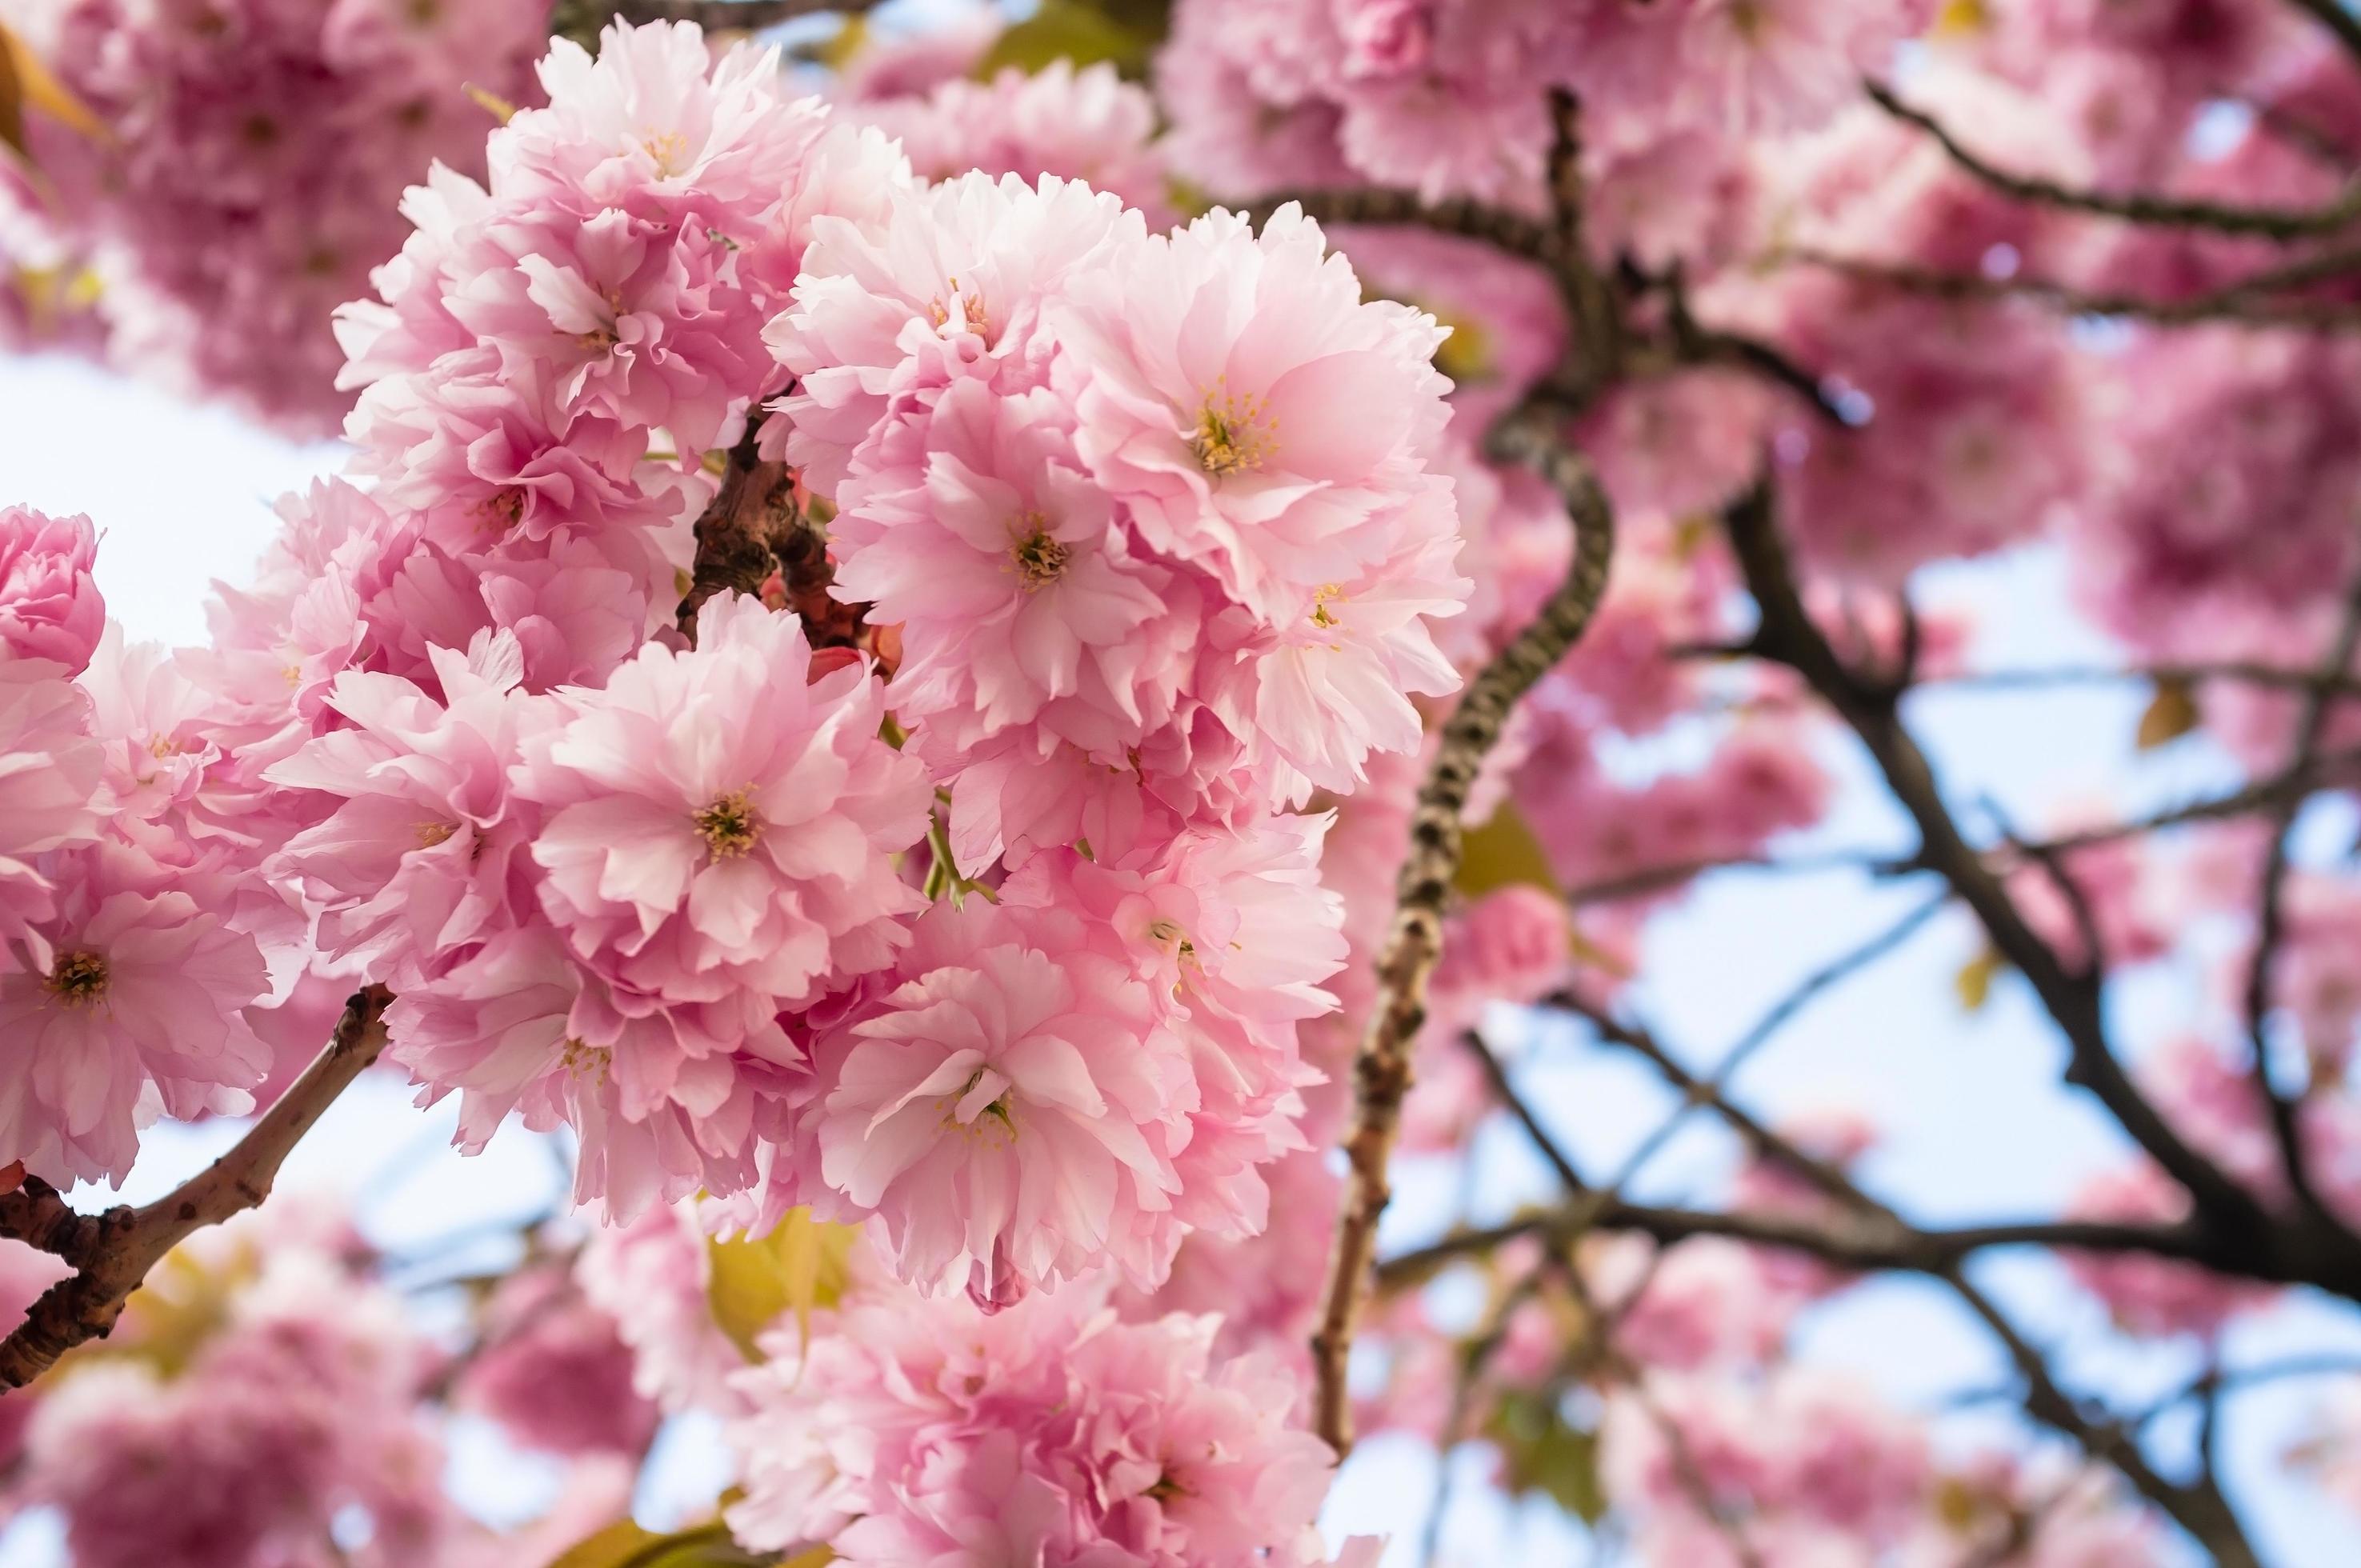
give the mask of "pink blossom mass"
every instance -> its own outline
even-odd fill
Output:
[[[97,1568],[1234,1568],[1587,1563],[1666,1568],[2268,1568],[2361,1562],[2361,14],[2345,0],[0,0],[0,1560]]]

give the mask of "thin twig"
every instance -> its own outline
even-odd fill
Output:
[[[1475,677],[1442,731],[1440,749],[1421,789],[1411,828],[1411,850],[1400,874],[1396,916],[1378,968],[1378,995],[1354,1067],[1355,1111],[1345,1147],[1350,1168],[1312,1347],[1317,1380],[1315,1431],[1343,1457],[1352,1443],[1345,1367],[1375,1256],[1377,1222],[1390,1198],[1388,1167],[1411,1077],[1411,1048],[1424,1021],[1426,986],[1441,953],[1443,913],[1463,854],[1462,810],[1478,771],[1517,701],[1580,639],[1605,591],[1613,543],[1613,516],[1606,496],[1583,459],[1532,426],[1515,425],[1503,434],[1504,443],[1532,459],[1564,498],[1577,532],[1569,575],[1534,620]]]
[[[1834,850],[1813,853],[1705,857],[1641,868],[1575,887],[1565,894],[1569,904],[1576,907],[1650,896],[1707,874],[1729,872],[1746,872],[1788,875],[1819,874],[1834,871],[1859,871],[1882,880],[1922,870],[1905,857],[1867,850]]]
[[[1960,168],[2003,193],[2019,200],[2158,226],[2203,229],[2282,240],[2334,232],[2361,219],[2361,184],[2351,185],[2333,202],[2316,209],[2249,207],[2146,193],[2116,194],[2070,188],[2050,181],[2005,171],[1967,148],[1935,117],[1902,103],[1888,88],[1873,81],[1864,84],[1868,95],[1890,115],[1929,134]]]
[[[618,16],[635,25],[664,21],[695,23],[707,31],[757,31],[806,16],[835,13],[851,15],[871,10],[883,0],[563,0],[553,15],[551,32],[572,36],[586,24],[592,36],[609,17]]]
[[[1951,301],[2000,302],[2023,299],[2070,315],[2136,319],[2156,326],[2224,323],[2325,331],[2361,329],[2361,302],[2273,297],[2274,292],[2361,273],[2361,251],[2349,248],[2323,253],[2177,301],[2127,293],[2081,291],[2058,281],[2025,277],[1996,278],[1800,250],[1784,252],[1784,259],[1826,270],[1854,280],[1914,294]]]
[[[231,1149],[174,1191],[137,1209],[119,1208],[93,1218],[71,1261],[79,1272],[51,1288],[35,1302],[25,1321],[0,1344],[0,1387],[23,1387],[76,1345],[108,1334],[128,1297],[171,1248],[197,1230],[263,1202],[286,1156],[338,1096],[376,1058],[386,1041],[382,1015],[392,997],[381,987],[370,986],[350,998],[327,1047]]]
[[[1511,1081],[1505,1068],[1477,1029],[1468,1029],[1460,1036],[1463,1044],[1477,1060],[1496,1098],[1509,1110],[1569,1192],[1581,1193],[1587,1188],[1574,1164]]]
[[[1463,198],[1430,203],[1411,191],[1370,187],[1295,191],[1235,205],[1258,225],[1289,202],[1300,205],[1306,215],[1325,225],[1416,226],[1482,242],[1509,254],[1546,265],[1552,260],[1551,238],[1546,225],[1521,214]]]
[[[1915,684],[1918,688],[1986,692],[2011,692],[2066,686],[2136,683],[2191,685],[2217,682],[2297,690],[2332,689],[2342,695],[2361,696],[2361,680],[2345,673],[2323,678],[2322,672],[2247,662],[2227,661],[2211,663],[2159,663],[2121,666],[2078,665],[1971,671],[1924,676]]]
[[[2267,1105],[2282,1167],[2293,1195],[2321,1223],[2339,1223],[2325,1209],[2314,1190],[2302,1147],[2295,1100],[2281,1092],[2271,1075],[2267,1029],[2271,1005],[2274,970],[2284,936],[2284,892],[2291,857],[2293,826],[2301,809],[2301,799],[2290,799],[2274,805],[2273,828],[2259,884],[2257,936],[2243,996],[2246,1024],[2252,1047],[2251,1080]],[[2334,687],[2322,683],[2305,692],[2288,773],[2301,773],[2312,763],[2325,735],[2334,702]],[[2349,595],[2330,652],[2321,666],[2324,675],[2348,673],[2357,649],[2361,651],[2361,579],[2357,579]]]
[[[2260,1563],[2236,1516],[2208,1470],[2192,1482],[2176,1485],[2158,1473],[2144,1455],[2133,1433],[2115,1420],[2090,1416],[2054,1379],[2046,1357],[1983,1292],[1955,1267],[1943,1276],[1958,1297],[2000,1342],[2026,1383],[2024,1409],[2033,1419],[2074,1440],[2091,1456],[2113,1466],[2137,1490],[2187,1530],[2222,1568],[2260,1568]]]

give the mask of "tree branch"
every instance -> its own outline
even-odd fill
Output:
[[[759,411],[749,411],[746,434],[730,453],[720,487],[694,525],[696,548],[691,584],[677,610],[677,628],[693,641],[698,611],[708,600],[725,590],[757,595],[777,564],[772,542],[782,520],[794,517],[793,474],[785,464],[762,460],[756,450]]]
[[[2024,1405],[2028,1416],[2075,1441],[2087,1454],[2115,1468],[2136,1489],[2190,1533],[2222,1568],[2260,1568],[2260,1563],[2236,1516],[2208,1470],[2193,1483],[2177,1485],[2165,1478],[2148,1463],[2133,1432],[2113,1419],[2093,1419],[2054,1380],[2045,1356],[1956,1266],[1942,1275],[1961,1300],[2001,1343],[2026,1384]]]
[[[561,0],[552,16],[551,33],[576,37],[584,26],[593,38],[608,18],[618,15],[634,25],[663,21],[693,22],[708,33],[726,30],[758,31],[805,16],[835,13],[852,15],[871,10],[883,0]]]
[[[1460,1040],[1477,1059],[1494,1094],[1518,1123],[1570,1193],[1582,1193],[1587,1187],[1569,1157],[1510,1080],[1505,1068],[1477,1029],[1465,1030]]]
[[[38,1298],[24,1322],[0,1344],[0,1387],[23,1387],[76,1345],[109,1333],[126,1301],[158,1261],[192,1233],[263,1202],[288,1153],[354,1079],[374,1061],[386,1041],[382,1015],[392,996],[382,987],[373,985],[352,995],[324,1050],[231,1149],[171,1194],[137,1209],[120,1207],[86,1219],[61,1255],[79,1271]],[[46,1212],[47,1202],[35,1194],[31,1204]]]
[[[2282,240],[2334,232],[2361,219],[2361,184],[2351,185],[2326,206],[2306,209],[2246,207],[2146,193],[2114,194],[2070,188],[2053,181],[2004,171],[1961,145],[1941,123],[1927,114],[1904,104],[1883,84],[1872,81],[1864,83],[1867,94],[1887,113],[1933,137],[1956,164],[1993,189],[2018,200],[2154,225],[2202,229]],[[2317,0],[2323,6],[2334,5],[2337,0]]]
[[[1411,191],[1374,187],[1353,187],[1291,192],[1235,205],[1258,225],[1287,202],[1297,203],[1307,215],[1324,225],[1347,225],[1416,226],[1483,242],[1508,253],[1544,266],[1555,264],[1549,227],[1521,214],[1462,198],[1430,204]]]
[[[1421,789],[1411,828],[1411,848],[1398,882],[1398,908],[1378,970],[1378,996],[1354,1065],[1355,1111],[1345,1147],[1350,1168],[1312,1347],[1317,1381],[1315,1429],[1342,1458],[1353,1442],[1345,1372],[1373,1263],[1378,1220],[1390,1199],[1388,1167],[1411,1077],[1411,1049],[1425,1019],[1425,989],[1441,952],[1443,913],[1464,851],[1461,813],[1479,769],[1516,702],[1573,646],[1587,628],[1604,593],[1613,545],[1612,509],[1586,462],[1531,423],[1514,422],[1502,433],[1501,445],[1534,463],[1564,498],[1577,532],[1569,574],[1532,622],[1474,678],[1442,731],[1440,749]]]
[[[2324,676],[2321,671],[2290,668],[2247,661],[2227,661],[2207,663],[2157,663],[2122,666],[2080,665],[1973,671],[1924,676],[1916,687],[1977,691],[2015,691],[2061,686],[2107,685],[2128,682],[2192,685],[2216,682],[2251,685],[2269,688],[2309,691],[2326,687],[2342,696],[2361,696],[2361,680],[2345,673]]]
[[[2258,891],[2257,938],[2243,995],[2245,1017],[2252,1050],[2251,1079],[2267,1105],[2283,1170],[2292,1193],[2319,1223],[2342,1225],[2322,1203],[2312,1183],[2302,1146],[2295,1101],[2281,1092],[2270,1074],[2267,1026],[2271,1008],[2274,969],[2284,935],[2284,892],[2290,863],[2293,824],[2301,810],[2301,796],[2274,804],[2273,826]],[[2327,680],[2346,675],[2361,642],[2361,579],[2357,579],[2348,597],[2332,648],[2322,667],[2323,681],[2305,692],[2289,772],[2301,773],[2313,762],[2324,737],[2335,690]]]
[[[1594,1231],[1636,1233],[1666,1246],[1700,1236],[1719,1237],[1804,1255],[1850,1273],[1905,1273],[1941,1277],[1974,1253],[2006,1247],[2067,1248],[2099,1254],[2148,1255],[2202,1266],[2209,1244],[2191,1226],[2085,1221],[2026,1221],[1938,1230],[1914,1229],[1861,1194],[1862,1207],[1829,1214],[1720,1211],[1635,1203],[1617,1194],[1596,1189],[1586,1197],[1490,1226],[1466,1229],[1387,1259],[1378,1266],[1378,1278],[1389,1289],[1422,1282],[1445,1265],[1530,1236],[1556,1250]]]
[[[2188,1145],[2131,1081],[2105,1039],[2096,975],[2071,973],[2019,910],[2002,882],[1961,834],[1944,801],[1929,763],[1898,717],[1899,690],[1864,681],[1843,665],[1806,609],[1776,528],[1771,490],[1764,481],[1725,511],[1728,532],[1760,617],[1752,645],[1757,654],[1795,669],[1854,729],[1922,836],[1918,860],[1940,875],[1978,916],[1995,949],[2028,980],[2070,1046],[2067,1080],[2093,1092],[2137,1144],[2191,1193],[2199,1209],[2234,1231],[2251,1232],[2264,1223],[2257,1201]]]
[[[1943,300],[1990,302],[2024,300],[2072,315],[2134,318],[2156,325],[2225,323],[2323,331],[2361,329],[2361,305],[2352,302],[2273,298],[2275,292],[2361,273],[2361,250],[2340,248],[2177,301],[2125,293],[2084,291],[2052,280],[2023,277],[1997,278],[1836,256],[1810,250],[1788,251],[1784,258],[1866,283]]]

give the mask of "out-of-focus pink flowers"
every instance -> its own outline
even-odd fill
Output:
[[[896,1297],[846,1309],[806,1346],[786,1330],[766,1343],[774,1361],[740,1377],[752,1409],[730,1430],[746,1466],[746,1496],[727,1513],[735,1536],[761,1549],[822,1540],[846,1563],[879,1564],[972,1559],[1180,1565],[1326,1562],[1312,1527],[1331,1457],[1318,1439],[1288,1425],[1298,1387],[1290,1376],[1258,1355],[1215,1362],[1213,1318],[1171,1317],[1123,1324],[1079,1288],[987,1316],[963,1299]]]
[[[211,5],[9,0],[3,13],[104,129],[93,138],[38,115],[30,120],[34,173],[13,164],[0,178],[0,257],[34,274],[86,280],[112,361],[194,392],[225,396],[273,422],[311,434],[332,428],[348,400],[335,386],[340,355],[327,316],[401,241],[400,192],[437,163],[480,171],[489,115],[466,90],[521,100],[531,91],[529,62],[544,48],[547,6],[539,0],[490,0],[465,6],[418,5],[400,0],[232,0]]]
[[[417,1403],[436,1359],[406,1321],[400,1299],[356,1272],[333,1241],[296,1212],[277,1206],[208,1236],[172,1259],[171,1286],[128,1316],[115,1338],[125,1353],[72,1367],[46,1387],[25,1436],[23,1495],[60,1508],[76,1561],[107,1568],[223,1568],[259,1563],[312,1563],[338,1519],[355,1542],[348,1560],[366,1568],[431,1568],[456,1522],[440,1486],[444,1455]]]
[[[479,1312],[478,1343],[454,1388],[455,1402],[497,1420],[511,1434],[530,1446],[558,1453],[613,1452],[637,1457],[654,1433],[658,1410],[634,1389],[634,1358],[619,1336],[616,1320],[586,1299],[561,1267],[523,1268],[502,1280]]]

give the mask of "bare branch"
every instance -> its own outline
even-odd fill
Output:
[[[585,27],[593,37],[608,18],[618,15],[634,24],[665,21],[696,23],[706,31],[757,31],[806,16],[836,13],[852,15],[872,9],[883,0],[562,0],[553,16],[551,32],[577,36],[576,29]]]
[[[76,1345],[109,1333],[127,1298],[170,1249],[194,1232],[263,1202],[286,1156],[342,1091],[375,1059],[386,1041],[382,1015],[392,996],[381,987],[370,986],[351,997],[327,1047],[228,1153],[170,1194],[137,1209],[119,1208],[89,1218],[62,1256],[78,1268],[75,1276],[50,1288],[33,1306],[25,1321],[0,1344],[0,1387],[23,1387]]]
[[[1915,1229],[1862,1194],[1853,1212],[1821,1214],[1764,1211],[1735,1212],[1634,1203],[1602,1188],[1575,1201],[1489,1226],[1466,1229],[1387,1259],[1379,1266],[1378,1279],[1389,1289],[1422,1282],[1444,1266],[1531,1236],[1557,1250],[1595,1231],[1642,1234],[1665,1246],[1700,1236],[1719,1237],[1804,1255],[1850,1273],[1903,1273],[1941,1277],[1975,1253],[2006,1247],[2067,1248],[2100,1254],[2157,1256],[2202,1266],[2208,1246],[2204,1237],[2189,1226],[2089,1221],[2025,1221],[1938,1230]]]
[[[2323,753],[2309,766],[2291,769],[2224,795],[2202,799],[2123,822],[2052,838],[2035,847],[2063,852],[2195,823],[2232,819],[2302,798],[2324,789],[2361,785],[2361,748]]]
[[[2157,325],[2223,323],[2321,331],[2361,330],[2361,305],[2352,302],[2276,298],[2277,292],[2361,273],[2361,250],[2347,248],[2325,252],[2180,300],[2162,300],[2136,294],[2082,291],[2051,280],[2024,277],[1995,278],[1799,250],[1787,252],[1784,258],[1868,284],[1944,300],[1995,302],[2022,299],[2070,315],[2132,318]]]
[[[1957,165],[1997,191],[2019,200],[2158,226],[2204,229],[2283,240],[2335,232],[2361,218],[2361,184],[2351,185],[2333,202],[2323,207],[2305,209],[2246,207],[2147,193],[2115,194],[2070,188],[2050,181],[2004,171],[1963,146],[1936,118],[1902,103],[1888,88],[1873,81],[1864,83],[1868,95],[1890,115],[1931,135]]]
[[[2186,1143],[2132,1081],[2106,1041],[2096,977],[2071,972],[2018,908],[2001,880],[1960,833],[1924,754],[1898,717],[1899,690],[1865,681],[1845,667],[1806,610],[1773,517],[1772,492],[1763,482],[1724,513],[1729,534],[1760,617],[1752,646],[1758,654],[1794,668],[1852,728],[1921,834],[1920,861],[1941,876],[1978,916],[1997,952],[2026,977],[2070,1046],[2067,1080],[2094,1093],[2138,1145],[2191,1193],[2199,1209],[2235,1231],[2260,1227],[2264,1215],[2256,1199]]]
[[[2347,674],[2323,674],[2321,671],[2289,668],[2250,662],[2228,661],[2211,663],[2158,663],[2118,666],[2089,665],[1973,671],[1925,676],[1916,683],[1916,687],[1980,692],[2011,692],[2066,686],[2133,683],[2193,685],[2220,682],[2305,691],[2326,687],[2345,696],[2361,696],[2361,681]]]
[[[1471,1028],[1461,1035],[1462,1042],[1478,1062],[1496,1098],[1509,1110],[1569,1192],[1581,1193],[1587,1188],[1575,1166],[1510,1080],[1503,1065],[1478,1031]]]
[[[1724,872],[1752,872],[1772,874],[1810,875],[1834,871],[1859,871],[1877,878],[1890,878],[1922,870],[1905,858],[1867,850],[1838,850],[1817,853],[1708,857],[1642,868],[1622,874],[1579,885],[1566,893],[1567,902],[1576,907],[1650,896],[1707,874]]]
[[[2194,1482],[2178,1485],[2162,1476],[2147,1460],[2133,1432],[2116,1420],[2090,1416],[2055,1380],[2043,1355],[1985,1294],[1955,1267],[1943,1276],[1961,1300],[2001,1343],[2026,1384],[2024,1405],[2028,1415],[2075,1441],[2090,1456],[2111,1465],[2204,1547],[2220,1568],[2260,1568],[2260,1562],[2209,1470]]]
[[[1311,217],[1323,225],[1349,225],[1417,226],[1486,243],[1500,250],[1545,266],[1555,264],[1551,235],[1546,225],[1517,213],[1462,198],[1430,204],[1410,191],[1373,187],[1289,192],[1236,205],[1258,225],[1280,206],[1294,202]]]
[[[2284,890],[2290,861],[2292,829],[2301,806],[2301,797],[2276,802],[2270,839],[2258,892],[2257,937],[2244,992],[2245,1017],[2252,1049],[2251,1079],[2268,1108],[2283,1169],[2294,1195],[2321,1224],[2338,1224],[2315,1192],[2301,1144],[2294,1101],[2281,1092],[2270,1075],[2267,1027],[2271,1008],[2273,971],[2284,935]],[[2324,682],[2306,691],[2288,772],[2298,773],[2312,764],[2323,740],[2334,702],[2334,687]],[[2323,675],[2341,676],[2349,672],[2356,650],[2361,650],[2361,579],[2350,592],[2331,651],[2322,665]]]
[[[1345,1144],[1349,1172],[1312,1348],[1317,1376],[1316,1430],[1342,1457],[1353,1441],[1345,1371],[1374,1259],[1377,1223],[1390,1197],[1388,1167],[1411,1077],[1411,1050],[1425,1017],[1425,987],[1441,953],[1443,912],[1464,850],[1461,813],[1477,774],[1515,704],[1581,637],[1604,594],[1613,543],[1613,517],[1607,497],[1581,458],[1532,425],[1515,424],[1503,433],[1503,444],[1534,462],[1563,496],[1577,530],[1574,558],[1566,578],[1532,623],[1473,679],[1441,733],[1441,747],[1421,789],[1411,829],[1411,850],[1399,876],[1397,914],[1378,969],[1378,994],[1354,1067],[1355,1112]]]

